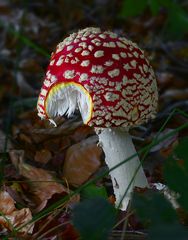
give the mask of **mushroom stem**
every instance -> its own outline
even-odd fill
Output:
[[[147,179],[145,175],[139,159],[137,155],[135,157],[126,162],[109,173],[111,177],[113,185],[114,192],[116,199],[116,206],[125,211],[131,198],[131,194],[135,186],[140,187],[147,187],[148,185]],[[105,160],[109,168],[110,169],[136,153],[136,151],[132,141],[131,137],[127,131],[123,131],[117,128],[113,128],[109,129],[104,129],[98,134],[100,143],[102,147],[105,154]],[[123,200],[122,199],[126,191],[128,191]],[[130,184],[131,180],[133,182]],[[119,206],[120,202],[122,204]]]

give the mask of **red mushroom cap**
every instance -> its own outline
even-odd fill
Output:
[[[154,116],[156,112],[158,96],[157,86],[154,73],[142,50],[134,43],[109,31],[103,32],[98,28],[87,28],[72,34],[57,46],[55,53],[53,53],[39,97],[37,106],[38,110],[38,115],[42,118],[50,119],[66,113],[70,115],[75,109],[77,105],[80,109],[84,123],[96,127],[116,127],[120,126],[124,127],[141,124]]]

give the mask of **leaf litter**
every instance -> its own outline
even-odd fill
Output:
[[[155,70],[157,77],[160,97],[158,113],[155,120],[143,126],[131,130],[137,149],[141,149],[144,145],[148,144],[158,135],[158,131],[169,115],[176,108],[180,108],[183,112],[188,113],[187,91],[188,87],[187,78],[187,43],[186,38],[174,41],[165,41],[162,37],[161,29],[166,19],[164,10],[152,17],[147,9],[144,15],[119,21],[120,3],[114,0],[96,1],[91,2],[81,1],[72,4],[73,1],[59,1],[55,4],[48,0],[44,5],[43,1],[32,2],[28,1],[24,6],[23,1],[1,1],[0,6],[1,49],[0,54],[0,100],[1,104],[0,113],[0,151],[2,187],[0,193],[0,207],[1,211],[0,222],[0,236],[16,236],[25,239],[66,239],[75,240],[79,239],[79,234],[71,222],[73,207],[80,202],[84,204],[82,193],[70,197],[61,207],[55,208],[42,218],[34,219],[37,215],[64,197],[69,195],[80,186],[102,173],[106,168],[102,151],[97,145],[98,140],[92,128],[83,125],[80,117],[77,111],[71,119],[64,117],[56,119],[57,129],[48,122],[42,121],[37,117],[36,106],[36,101],[46,68],[49,61],[48,57],[58,43],[65,36],[74,30],[90,25],[101,25],[107,29],[111,28],[118,33],[124,33],[143,48]],[[144,165],[148,179],[151,184],[161,184],[166,187],[166,180],[163,173],[163,168],[167,161],[182,138],[188,135],[188,130],[186,128],[152,148],[144,161]],[[126,239],[146,239],[148,231],[148,225],[143,223],[133,209],[130,213],[118,212],[116,228],[111,231],[110,239],[120,239],[123,231],[123,220],[127,218]],[[161,137],[187,122],[187,116],[183,115],[177,111],[157,137]],[[115,204],[110,177],[106,176],[97,181],[92,189],[97,194],[96,188],[103,186],[106,190],[108,203]],[[185,210],[182,208],[177,210],[183,225],[188,226],[188,218]],[[139,193],[140,189],[134,190]]]

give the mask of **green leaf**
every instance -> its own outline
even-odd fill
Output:
[[[127,17],[136,16],[143,13],[147,6],[149,6],[153,15],[157,15],[161,7],[165,8],[167,11],[167,19],[165,23],[164,32],[164,37],[169,38],[181,38],[184,34],[188,32],[188,17],[186,11],[181,7],[180,3],[176,3],[175,1],[171,0],[134,0],[136,1],[130,0],[124,0],[122,5],[121,14],[120,12],[121,17]]]
[[[107,199],[108,195],[107,196],[106,188],[103,186],[101,186],[99,187],[94,184],[90,184],[81,191],[81,198],[83,199],[87,199],[97,197],[102,197],[106,199]]]
[[[163,224],[157,226],[151,227],[151,229],[149,231],[149,236],[148,240],[168,240],[166,239],[173,240],[187,240],[188,232],[185,228],[178,223],[174,223],[176,224],[168,224],[163,225]],[[177,237],[178,235],[178,239]]]
[[[170,8],[172,8],[170,7],[174,4],[174,0],[164,0],[166,1],[162,0],[157,0],[160,5],[167,8],[167,9]],[[151,0],[151,1],[152,1],[153,0]]]
[[[157,15],[160,9],[161,5],[158,0],[150,0],[148,1],[152,14],[153,15]]]
[[[170,203],[166,200],[162,194],[157,193],[153,191],[149,191],[145,194],[135,194],[133,200],[133,204],[135,207],[139,216],[140,216],[143,221],[151,221],[152,225],[160,225],[161,223],[165,224],[166,223],[172,223],[178,220],[177,219],[176,213],[172,208]]]
[[[168,8],[169,13],[168,16],[167,25],[166,29],[170,36],[171,37],[177,38],[181,38],[184,34],[188,32],[188,18],[187,14],[179,5],[174,3],[170,8]]]
[[[179,144],[174,151],[174,153],[168,158],[164,167],[164,177],[166,181],[169,188],[174,191],[180,194],[179,198],[177,199],[179,203],[182,207],[188,211],[188,147],[187,149],[188,143],[188,139],[187,137],[183,139],[182,139]]]
[[[96,198],[90,199],[89,199],[82,202],[77,205],[73,210],[73,215],[72,219],[74,227],[79,231],[82,240],[104,240],[108,239],[108,236],[110,232],[116,221],[116,210],[108,201],[103,198],[99,197]]]
[[[135,194],[133,200],[133,207],[135,207],[138,215],[141,219],[143,221],[149,225],[148,233],[149,235],[149,240],[164,240],[168,239],[173,240],[177,240],[177,236],[178,236],[178,240],[186,240],[188,235],[188,231],[182,226],[179,224],[176,212],[175,211],[172,207],[170,203],[166,200],[162,194],[153,191],[149,191],[145,194]]]
[[[126,17],[135,16],[140,14],[144,11],[147,6],[148,1],[146,0],[135,0],[137,1],[129,0],[124,0],[123,3],[121,11],[121,15],[122,17]]]

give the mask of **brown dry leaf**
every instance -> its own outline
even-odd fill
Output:
[[[61,137],[60,148],[61,153],[62,151],[70,146],[71,146],[71,142],[70,137],[67,136],[62,138]]]
[[[24,154],[24,150],[11,150],[10,152],[9,150],[9,155],[12,162],[15,167],[18,168],[19,164],[22,162],[23,162]]]
[[[69,224],[66,225],[64,231],[61,232],[60,237],[65,240],[69,240],[67,239],[74,240],[79,240],[80,238],[78,231],[75,229],[73,225],[69,223]]]
[[[15,204],[14,199],[10,196],[8,192],[4,191],[0,192],[0,204],[1,202],[0,209],[1,214],[0,219],[0,223],[5,229],[12,230],[17,227],[17,228],[28,222],[32,219],[32,215],[30,209],[28,208],[24,208],[20,210],[18,210],[15,208]],[[22,228],[21,229],[20,231],[24,233],[31,233],[33,232],[34,224],[32,223],[33,224],[28,224]]]
[[[63,171],[63,176],[68,182],[70,184],[73,186],[78,186],[82,184],[90,178],[96,171],[100,166],[101,164],[100,157],[102,152],[100,147],[97,146],[96,141],[96,136],[87,139],[81,142],[82,143],[75,144],[68,149],[66,155]]]
[[[47,149],[43,149],[41,150],[36,152],[35,157],[35,161],[45,164],[49,162],[49,161],[52,157],[52,156],[51,152]]]
[[[21,133],[19,137],[20,137],[20,140],[28,144],[32,144],[32,142],[31,138],[27,135],[23,133]]]
[[[24,163],[23,160],[24,156],[23,151],[22,151],[15,150],[10,152],[10,156],[13,163],[19,170],[19,173],[26,178],[30,180],[29,184],[29,189],[30,193],[34,196],[34,200],[37,206],[35,210],[35,212],[41,211],[46,205],[49,199],[51,199],[54,194],[68,194],[70,191],[61,184],[56,182],[54,177],[53,174],[41,168],[37,168],[28,164]],[[75,200],[75,202],[79,201],[78,197],[76,195],[75,198],[71,199],[68,204],[72,204]]]
[[[48,140],[43,143],[45,149],[48,149],[52,152],[58,152],[61,147],[60,142],[61,139],[58,137],[56,138],[52,138],[54,139],[49,138]]]
[[[15,209],[16,210],[14,203],[15,202],[14,199],[12,199],[8,192],[4,191],[2,192],[0,192],[0,201],[1,205],[0,206],[0,210],[3,214],[7,215],[12,213]]]
[[[94,135],[95,134],[94,129],[86,125],[85,125],[78,127],[75,131],[71,136],[71,139],[75,141],[76,142],[78,142],[84,139],[90,135]]]
[[[46,206],[47,202],[54,194],[59,193],[68,193],[68,190],[60,184],[55,182],[55,181],[51,174],[47,172],[47,171],[40,168],[36,168],[24,163],[25,164],[23,164],[19,166],[20,172],[20,174],[24,176],[30,180],[33,181],[30,185],[30,192],[35,196],[35,200],[38,206],[37,209],[41,210]]]
[[[40,134],[55,136],[63,135],[67,135],[78,127],[83,125],[83,123],[80,119],[76,118],[70,118],[72,119],[67,119],[64,123],[56,127],[49,123],[50,124],[50,128],[36,129],[31,130],[32,135],[33,134],[37,134],[42,135]],[[55,120],[56,124],[57,123],[59,122]]]

